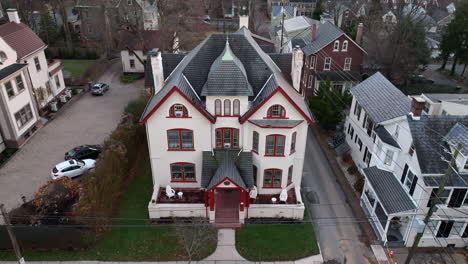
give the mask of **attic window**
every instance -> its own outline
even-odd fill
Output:
[[[340,41],[338,40],[337,39],[334,43],[333,51],[339,51],[339,49]]]
[[[285,118],[286,116],[286,112],[284,108],[280,105],[274,105],[270,107],[267,112],[267,118]]]
[[[188,117],[188,112],[186,107],[181,104],[175,104],[170,108],[169,113],[169,117],[176,118],[184,118]]]
[[[7,59],[6,53],[2,51],[0,51],[0,63],[3,64]]]

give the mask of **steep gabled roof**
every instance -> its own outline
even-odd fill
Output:
[[[446,171],[448,164],[442,158],[450,161],[451,155],[446,152],[450,148],[446,141],[449,140],[456,142],[465,138],[464,136],[458,137],[459,131],[468,126],[468,116],[458,116],[438,115],[436,116],[422,115],[419,120],[414,120],[411,116],[407,116],[407,118],[413,141],[415,147],[419,165],[422,173],[425,174],[442,174]],[[451,134],[450,131],[455,128],[455,129]],[[468,142],[464,140],[465,146]]]
[[[240,119],[243,122],[276,92],[282,93],[291,104],[310,123],[312,123],[312,116],[303,97],[298,93],[294,89],[284,77],[281,71],[271,58],[265,53],[262,50],[252,37],[249,30],[242,28],[238,33],[230,34],[212,34],[194,49],[185,56],[166,80],[164,85],[161,90],[150,99],[142,116],[141,121],[146,121],[173,87],[179,88],[178,86],[183,77],[190,88],[189,92],[200,101],[199,96],[202,96],[202,90],[208,79],[209,73],[212,65],[219,56],[224,50],[227,38],[229,38],[229,44],[233,54],[239,59],[245,69],[245,73],[248,81],[252,88],[254,98],[250,108]]]
[[[36,51],[47,46],[27,25],[21,23],[9,22],[0,26],[0,37],[5,40],[6,43],[17,52],[18,59],[23,58]]]
[[[362,106],[366,112],[374,122],[379,123],[402,116],[404,116],[410,112],[410,99],[406,96],[379,72],[377,72],[351,89],[351,93],[355,97],[358,104]]]
[[[468,155],[468,128],[464,125],[461,123],[456,123],[448,133],[446,137],[446,140],[450,145],[455,146],[459,144],[463,145],[460,151],[466,158]]]

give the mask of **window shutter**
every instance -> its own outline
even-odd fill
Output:
[[[463,203],[464,198],[467,191],[466,189],[454,189],[451,198],[449,202],[448,207],[453,207],[460,208]]]
[[[366,157],[368,150],[367,146],[366,145],[365,151],[363,157],[363,162],[367,161],[366,160]]]
[[[419,178],[415,175],[413,179],[412,185],[411,185],[409,193],[411,197],[412,196],[414,192],[418,179]]]
[[[408,169],[409,168],[407,164],[406,163],[402,174],[401,181],[401,183],[404,184],[406,176]]]

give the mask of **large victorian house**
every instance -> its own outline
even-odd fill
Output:
[[[424,232],[419,247],[466,247],[468,235],[468,223],[466,217],[468,213],[468,120],[467,116],[447,115],[428,115],[425,109],[427,97],[417,96],[410,98],[406,96],[380,73],[376,73],[352,89],[353,100],[350,112],[346,120],[346,140],[350,147],[353,160],[365,178],[365,183],[361,198],[361,205],[367,214],[376,233],[381,240],[397,246],[411,246],[417,233]],[[450,160],[458,144],[463,146],[451,170],[438,202],[435,198],[444,175],[449,167]],[[422,220],[433,202],[437,202],[437,209],[426,226]]]
[[[218,222],[223,219],[237,224],[250,217],[269,217],[302,219],[304,208],[301,198],[300,189],[308,126],[314,122],[302,95],[288,81],[291,71],[292,55],[284,57],[266,54],[257,43],[248,29],[244,28],[233,34],[212,34],[187,55],[175,54],[161,54],[157,49],[150,52],[147,61],[146,86],[153,88],[153,94],[141,119],[146,125],[153,178],[154,192],[149,205],[150,218],[173,217],[203,217]]]

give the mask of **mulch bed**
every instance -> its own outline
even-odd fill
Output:
[[[279,194],[259,194],[256,199],[250,199],[250,203],[253,204],[273,204],[271,200],[274,196],[277,200],[276,204],[297,204],[297,197],[296,199],[294,188],[292,188],[287,192],[288,194],[288,198],[286,202],[280,202],[279,198]]]
[[[173,203],[171,204],[190,203],[194,204],[197,203],[204,203],[204,191],[199,189],[193,188],[174,188],[176,194],[174,197],[170,198],[167,197],[165,188],[160,188],[159,192],[158,193],[157,203]],[[178,198],[177,193],[181,191],[183,194],[182,198]]]

